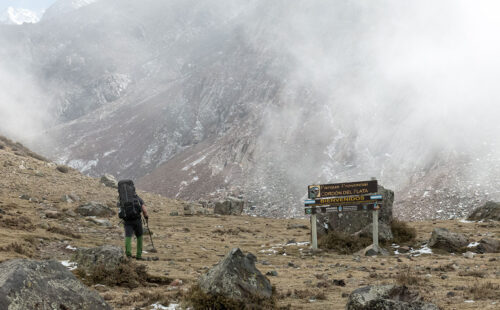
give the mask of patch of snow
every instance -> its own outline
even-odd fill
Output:
[[[76,250],[76,247],[72,247],[71,245],[67,245],[66,248],[67,249],[74,251]]]
[[[40,14],[33,11],[27,9],[21,8],[8,7],[4,13],[0,17],[0,23],[15,25],[20,25],[26,23],[38,23],[40,20]]]
[[[478,246],[480,244],[477,242],[473,242],[471,243],[466,247],[470,248]]]
[[[76,160],[72,160],[68,162],[68,164],[69,166],[82,172],[88,171],[89,170],[98,165],[98,160],[88,160],[88,161],[77,159]]]
[[[149,306],[152,307],[151,310],[174,310],[179,309],[179,304],[170,304],[167,306],[165,306],[159,303],[156,303]]]
[[[118,151],[115,149],[114,150],[110,150],[110,151],[104,153],[103,156],[104,157],[106,157]]]
[[[63,260],[65,261],[60,261],[60,263],[71,271],[72,270],[76,269],[77,267],[77,263],[68,261],[69,260]]]
[[[415,250],[411,250],[410,253],[414,256],[419,256],[423,254],[431,254],[433,253],[431,249],[426,245],[423,245],[421,249]]]
[[[202,161],[206,159],[206,155],[203,155],[203,156],[194,161],[190,163],[186,166],[181,169],[183,171],[187,171],[188,169],[193,167],[197,165],[202,162]]]
[[[458,222],[463,223],[474,223],[474,221],[470,221],[463,219],[462,219]]]
[[[463,302],[468,303],[473,303],[476,301],[472,300],[466,300]]]

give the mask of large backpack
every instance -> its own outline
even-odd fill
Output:
[[[119,214],[119,218],[126,220],[126,221],[139,219],[141,215],[142,207],[139,199],[135,191],[135,187],[132,180],[122,180],[118,182],[119,203],[120,209]]]

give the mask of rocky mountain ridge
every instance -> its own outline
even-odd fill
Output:
[[[500,170],[497,146],[488,144],[468,150],[434,141],[435,133],[417,119],[406,119],[412,106],[398,95],[407,91],[404,85],[381,96],[387,105],[367,96],[378,104],[365,105],[352,96],[360,89],[372,89],[380,77],[374,72],[365,77],[365,71],[379,64],[363,53],[365,36],[371,32],[372,15],[355,5],[342,4],[343,11],[326,4],[299,2],[291,6],[287,1],[200,1],[160,0],[134,1],[102,0],[28,27],[0,29],[0,40],[10,48],[0,51],[3,60],[13,64],[28,62],[28,71],[37,77],[39,88],[48,91],[40,100],[54,118],[50,129],[32,138],[29,143],[39,152],[92,176],[110,173],[120,178],[135,178],[141,187],[169,197],[191,200],[243,196],[250,210],[257,214],[278,217],[302,216],[302,201],[308,184],[364,180],[376,176],[383,185],[396,190],[396,203],[402,205],[398,217],[412,219],[461,217],[486,200],[499,198],[497,174]],[[330,57],[315,57],[308,47],[317,45],[316,36]],[[353,45],[343,48],[345,33],[341,25],[347,25]],[[301,21],[311,11],[320,16],[312,25]],[[330,58],[339,60],[334,72],[328,72]],[[364,124],[381,124],[379,130],[372,130]],[[326,35],[321,29],[336,29]],[[314,70],[324,65],[326,72]]]

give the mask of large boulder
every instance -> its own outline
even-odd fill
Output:
[[[433,231],[428,245],[430,248],[439,249],[449,252],[459,252],[465,247],[469,244],[468,240],[463,234],[450,232],[445,228],[435,228]]]
[[[380,285],[378,286],[369,286],[358,288],[351,293],[346,304],[346,310],[371,310],[375,309],[380,310],[391,310],[395,309],[400,310],[437,310],[440,308],[434,304],[423,302],[418,293],[410,291],[407,287],[403,286],[387,285]]]
[[[109,174],[105,174],[101,177],[100,182],[103,184],[108,187],[115,188],[119,187],[118,186],[118,182],[114,176]]]
[[[488,201],[490,202],[486,202],[483,206],[479,207],[476,209],[469,215],[468,220],[478,221],[481,220],[491,220],[500,221],[500,203],[492,202],[494,201]]]
[[[4,262],[0,264],[0,309],[12,310],[35,309],[87,309],[91,310],[98,309],[112,309],[96,292],[91,290],[82,283],[65,267],[56,261],[35,261],[23,259],[16,259]]]
[[[353,234],[362,230],[373,222],[373,216],[372,212],[360,211],[354,211],[348,212],[319,213],[317,216],[318,238],[326,234],[330,230],[351,234]],[[377,193],[378,194],[383,196],[382,206],[379,212],[379,223],[383,223],[390,226],[393,218],[393,212],[394,192],[379,185]]]
[[[228,197],[225,201],[217,202],[215,205],[214,210],[214,214],[229,215],[241,215],[243,211],[244,205],[244,201],[233,197]]]
[[[255,267],[256,257],[250,253],[244,255],[242,251],[238,248],[234,248],[217,264],[213,267],[204,275],[199,279],[199,285],[202,291],[207,294],[213,296],[222,296],[233,300],[245,302],[257,299],[267,299],[272,297],[272,287],[270,281]]]
[[[85,270],[89,270],[97,266],[103,266],[107,270],[111,271],[119,267],[119,265],[127,260],[124,250],[120,247],[112,245],[104,245],[99,247],[91,248],[78,248],[72,258],[72,261],[76,262],[79,268],[83,268]]]
[[[489,238],[484,238],[479,241],[479,245],[476,248],[477,252],[480,253],[500,253],[500,240]]]
[[[379,241],[385,242],[386,241],[390,241],[394,239],[393,232],[392,234],[391,226],[388,224],[383,223],[379,223],[378,228],[378,233]],[[373,234],[373,223],[371,223],[359,232],[355,234],[360,236],[365,237],[372,238]]]
[[[111,216],[115,215],[115,211],[114,211],[110,208],[107,206],[97,202],[88,202],[88,203],[78,206],[75,211],[79,214],[83,216],[97,216],[102,217]]]

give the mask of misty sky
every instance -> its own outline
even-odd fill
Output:
[[[56,1],[57,0],[0,0],[0,12],[1,12],[5,11],[8,7],[21,8],[28,9],[37,12],[39,12],[46,9]]]

